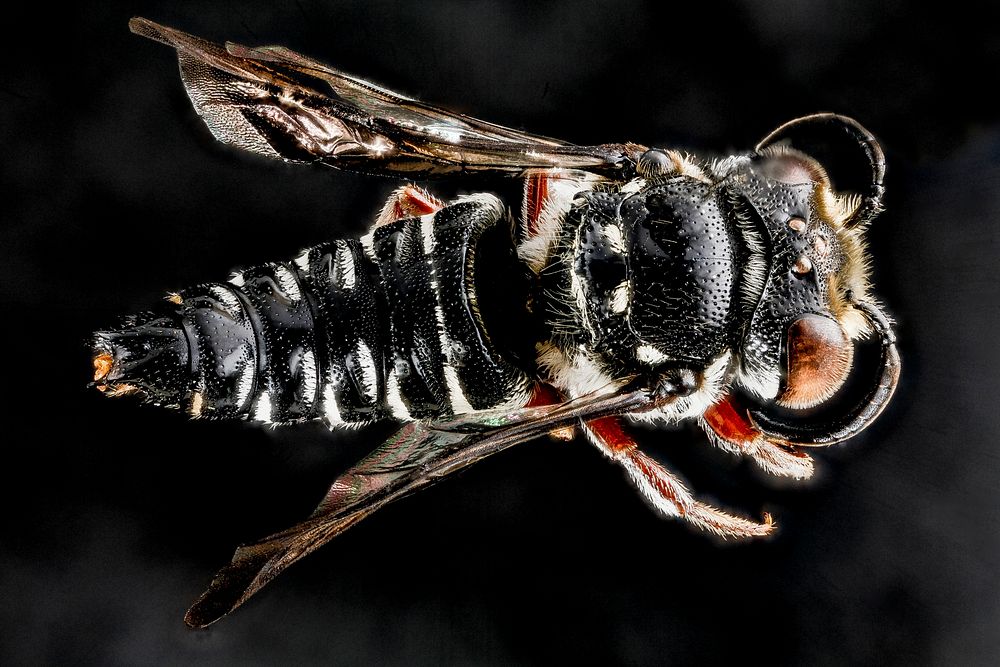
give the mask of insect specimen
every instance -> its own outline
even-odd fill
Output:
[[[524,179],[524,199],[516,217],[492,194],[475,194],[444,203],[411,182],[395,191],[364,238],[331,240],[294,258],[240,271],[227,281],[194,286],[94,337],[94,385],[108,395],[136,394],[201,418],[245,418],[278,425],[322,418],[334,427],[394,418],[406,422],[394,436],[337,479],[308,521],[240,549],[185,618],[191,626],[206,626],[234,609],[285,568],[379,508],[504,448],[547,434],[580,433],[618,465],[657,511],[724,537],[745,538],[769,535],[774,524],[736,516],[697,500],[674,473],[641,451],[626,429],[628,420],[700,423],[712,443],[782,477],[808,478],[814,468],[805,448],[841,442],[865,428],[885,408],[897,383],[900,361],[889,320],[871,294],[862,230],[882,209],[884,158],[876,139],[856,121],[833,113],[793,119],[764,138],[752,152],[709,161],[635,144],[575,146],[444,111],[375,86],[280,47],[221,46],[137,17],[131,30],[176,48],[184,84],[197,111],[219,140],[262,155],[408,179],[482,172]],[[877,369],[859,401],[837,394],[853,369],[855,341],[874,334],[881,346]],[[837,191],[819,158],[830,147],[854,160],[865,184],[854,193]],[[819,416],[808,409],[830,404]]]

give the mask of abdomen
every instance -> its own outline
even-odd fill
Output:
[[[186,408],[195,416],[209,418],[243,417],[270,423],[287,423],[323,417],[331,423],[364,423],[387,417],[422,419],[527,402],[531,384],[530,371],[519,367],[502,330],[518,330],[517,319],[528,317],[516,269],[495,261],[494,257],[513,257],[513,245],[502,204],[493,196],[481,195],[456,202],[421,218],[407,218],[381,225],[362,240],[339,240],[309,248],[293,261],[272,263],[243,270],[224,283],[202,284],[175,294],[155,311],[131,318],[122,328],[95,334],[95,367],[112,395],[141,390],[154,402]],[[480,293],[505,293],[504,280],[520,306],[501,313],[508,326],[489,328],[487,321],[499,322],[492,303],[480,304]],[[479,276],[481,266],[491,275]]]

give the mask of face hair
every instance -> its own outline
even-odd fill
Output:
[[[747,254],[739,280],[739,293],[742,312],[747,315],[752,314],[756,308],[764,291],[770,266],[768,246],[747,206],[740,200],[731,200],[730,210],[734,213],[734,220]]]

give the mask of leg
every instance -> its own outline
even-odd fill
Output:
[[[807,480],[814,473],[814,465],[810,456],[795,448],[793,443],[777,444],[766,439],[750,420],[747,410],[732,397],[727,395],[705,412],[701,421],[701,425],[713,443],[726,451],[749,457],[763,470],[773,475]]]
[[[412,184],[407,184],[395,190],[385,204],[376,221],[376,227],[396,221],[404,218],[415,217],[431,214],[443,208],[444,204],[426,191]]]
[[[550,169],[528,174],[524,180],[524,193],[521,211],[521,241],[518,248],[518,255],[537,274],[545,267],[554,245],[559,237],[563,219],[570,209],[575,196],[588,186],[588,176],[582,172],[560,169]]]
[[[539,383],[534,386],[531,397],[524,407],[530,407],[559,404],[565,402],[565,398],[563,394],[549,384]],[[574,438],[576,433],[575,427],[571,426],[566,426],[561,428],[555,429],[549,432],[549,436],[554,439],[568,442]]]
[[[526,237],[532,237],[538,234],[542,214],[549,197],[549,184],[551,176],[543,172],[528,175],[525,179],[524,196],[522,207],[522,221]]]
[[[653,507],[665,516],[681,518],[697,527],[725,538],[746,538],[766,536],[773,531],[774,525],[769,515],[765,514],[761,523],[729,514],[695,499],[679,479],[658,462],[639,451],[637,442],[624,430],[620,418],[608,417],[587,422],[584,426],[584,430],[590,440],[606,455],[625,469],[630,478]]]

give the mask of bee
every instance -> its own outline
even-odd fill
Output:
[[[176,48],[184,85],[199,115],[218,140],[265,156],[405,179],[484,173],[523,179],[525,196],[516,216],[492,194],[476,194],[445,203],[411,182],[395,191],[363,238],[330,240],[293,258],[243,270],[224,281],[193,286],[93,337],[94,386],[109,396],[133,394],[203,419],[241,418],[274,425],[322,419],[332,427],[354,427],[390,418],[405,422],[396,434],[336,480],[307,521],[239,549],[184,618],[191,627],[204,627],[232,611],[283,570],[378,509],[495,453],[546,434],[567,438],[579,431],[625,473],[654,510],[725,538],[760,538],[773,532],[775,523],[731,514],[697,499],[676,474],[640,450],[627,422],[698,423],[713,444],[779,476],[806,480],[814,471],[808,448],[842,442],[866,428],[886,407],[898,382],[900,362],[891,322],[872,294],[863,230],[882,210],[885,158],[874,136],[851,118],[827,112],[793,120],[771,132],[750,152],[712,161],[631,143],[577,146],[444,111],[343,73],[284,48],[216,44],[137,17],[131,31]],[[855,344],[868,336],[879,342],[878,366],[857,401],[839,391],[853,371]],[[847,158],[861,187],[852,192],[836,190],[821,160],[828,154]]]

